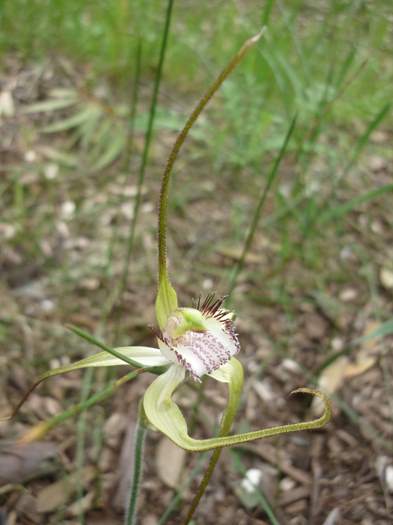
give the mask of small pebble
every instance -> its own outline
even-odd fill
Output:
[[[62,204],[61,209],[61,214],[64,219],[70,219],[74,214],[76,207],[75,203],[72,201],[66,201]]]
[[[262,473],[260,469],[253,468],[248,470],[247,471],[241,483],[243,489],[248,492],[254,492],[255,490],[258,486],[261,481],[262,477]]]
[[[382,268],[380,272],[380,280],[382,285],[387,289],[393,289],[393,271],[389,269],[385,268]]]
[[[346,288],[348,289],[344,289],[340,294],[339,298],[344,302],[350,302],[356,299],[357,295],[358,295],[356,290],[352,288]]]

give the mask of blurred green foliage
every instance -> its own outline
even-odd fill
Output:
[[[218,180],[221,176],[231,191],[253,196],[260,194],[265,177],[284,140],[290,122],[297,113],[297,125],[287,151],[285,177],[273,188],[275,209],[264,223],[278,234],[279,258],[283,265],[295,257],[312,266],[321,267],[324,257],[319,244],[323,236],[340,234],[340,224],[348,213],[392,190],[392,186],[370,178],[362,169],[356,182],[347,175],[359,166],[358,161],[369,146],[372,135],[378,127],[391,121],[390,101],[393,72],[391,52],[393,41],[391,26],[393,6],[390,0],[298,0],[230,1],[216,0],[205,2],[188,0],[175,2],[161,92],[158,102],[155,129],[179,130],[192,106],[232,53],[264,24],[268,26],[267,34],[256,50],[247,57],[238,72],[226,81],[216,100],[193,129],[185,154],[190,164],[207,166]],[[129,131],[128,120],[138,45],[142,45],[140,101],[133,126],[137,134],[144,130],[148,119],[148,102],[156,72],[166,6],[165,1],[107,0],[2,0],[0,50],[3,57],[11,50],[27,60],[66,57],[80,68],[80,85],[68,93],[69,111],[41,131],[71,133],[67,154],[90,157],[81,161],[68,156],[70,169],[78,165],[88,172],[105,168],[126,153]],[[231,238],[242,243],[250,220],[250,210],[235,201],[230,211]],[[184,212],[195,191],[194,183],[175,193],[174,202],[178,212]],[[386,140],[372,146],[374,153],[387,157],[391,154]],[[48,111],[57,103],[56,96],[42,102]],[[105,85],[104,94],[97,97],[94,90]],[[331,239],[324,249],[331,250]],[[213,247],[203,246],[209,254]]]
[[[342,0],[310,1],[304,0],[243,2],[215,0],[211,2],[179,2],[175,4],[174,19],[165,71],[167,89],[175,87],[178,93],[198,93],[225,61],[226,57],[266,21],[269,28],[268,34],[258,53],[248,58],[241,72],[226,83],[222,94],[225,111],[218,107],[221,125],[212,132],[204,128],[203,133],[215,147],[211,148],[220,164],[226,161],[229,150],[233,162],[242,166],[261,159],[261,151],[279,148],[285,133],[284,123],[297,110],[301,125],[298,134],[299,147],[310,148],[308,133],[316,120],[322,128],[333,120],[339,126],[351,125],[352,119],[369,120],[390,100],[393,75],[390,58],[393,41],[391,29],[392,5],[390,0]],[[164,1],[106,0],[2,0],[0,48],[3,52],[12,49],[27,57],[43,57],[60,53],[90,66],[86,71],[86,82],[107,78],[125,91],[132,73],[138,37],[143,41],[143,76],[150,79],[156,66],[165,8]]]

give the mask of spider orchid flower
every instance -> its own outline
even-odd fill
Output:
[[[189,436],[186,422],[178,406],[172,398],[175,391],[188,376],[195,381],[200,381],[203,376],[207,375],[220,382],[227,383],[229,388],[229,398],[224,417],[232,421],[237,411],[243,384],[243,369],[241,363],[234,357],[240,350],[239,340],[235,330],[232,313],[223,308],[223,299],[216,299],[212,293],[203,302],[199,301],[194,308],[175,308],[171,310],[166,309],[176,296],[168,280],[165,288],[173,293],[163,301],[159,293],[156,305],[157,316],[161,321],[162,327],[157,337],[157,348],[141,346],[120,347],[100,352],[67,366],[54,369],[43,374],[35,385],[50,377],[79,369],[94,367],[131,366],[153,372],[158,376],[146,390],[143,399],[144,414],[152,426],[163,433],[180,447],[190,451],[200,451],[220,448],[293,431],[320,427],[330,419],[330,404],[324,395],[317,391],[305,387],[294,391],[308,393],[319,397],[324,401],[325,409],[321,417],[312,421],[295,423],[234,435],[227,435],[206,439],[195,439]],[[43,436],[47,429],[44,423],[35,427],[23,437],[24,443]]]
[[[177,155],[190,129],[204,108],[225,79],[238,64],[246,53],[260,38],[262,32],[247,41],[220,74],[197,105],[177,138],[169,157],[162,179],[159,207],[158,246],[158,263],[159,283],[156,304],[156,315],[159,329],[156,348],[141,346],[110,348],[78,330],[74,331],[105,350],[68,366],[49,371],[42,375],[33,388],[44,379],[66,372],[89,367],[106,367],[124,365],[152,372],[158,375],[145,391],[143,398],[143,412],[150,424],[163,433],[180,447],[192,451],[210,450],[289,432],[322,427],[330,418],[331,412],[329,401],[322,393],[303,387],[295,391],[311,394],[322,399],[324,408],[322,416],[312,421],[300,422],[234,435],[228,435],[232,422],[237,411],[243,384],[243,369],[239,361],[234,357],[240,350],[239,340],[234,327],[233,314],[224,308],[222,299],[216,299],[211,295],[191,308],[179,307],[176,293],[168,277],[166,250],[166,236],[170,178]],[[220,382],[227,383],[229,392],[228,400],[219,436],[206,439],[194,439],[189,435],[186,421],[179,407],[173,399],[174,392],[188,376],[198,382],[206,374]],[[24,442],[41,437],[47,427],[43,425],[35,427],[25,438]]]

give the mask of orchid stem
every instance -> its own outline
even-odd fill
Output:
[[[143,459],[144,445],[147,432],[147,422],[143,411],[142,404],[140,404],[138,414],[138,419],[135,434],[135,438],[133,462],[133,470],[128,503],[125,521],[125,525],[135,525],[137,517],[136,515],[138,498],[139,495],[143,469]]]
[[[229,397],[228,404],[222,419],[219,434],[219,438],[228,435],[230,431],[239,406],[241,393],[243,386],[243,373],[241,372],[234,381],[236,386],[233,388],[229,388]],[[210,481],[216,465],[221,455],[222,449],[220,448],[215,448],[211,456],[208,465],[201,482],[193,499],[185,520],[183,525],[188,525],[192,518],[198,506],[200,501],[204,494]]]
[[[183,128],[179,134],[169,155],[162,179],[159,203],[158,249],[159,282],[168,281],[167,260],[167,223],[168,209],[169,187],[174,165],[180,150],[187,137],[190,130],[204,109],[226,79],[241,61],[249,49],[258,42],[265,30],[263,27],[260,32],[246,41],[238,52],[232,58],[203,96],[199,101],[186,122]]]

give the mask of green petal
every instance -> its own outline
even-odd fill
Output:
[[[209,376],[210,377],[220,382],[226,383],[230,383],[233,371],[233,364],[232,362],[228,362],[216,370],[208,374]]]
[[[158,349],[147,347],[120,347],[113,350],[120,356],[124,357],[124,359],[109,354],[105,351],[94,354],[88,357],[66,366],[53,369],[40,376],[40,381],[49,377],[65,373],[84,368],[95,367],[105,367],[125,365],[132,366],[136,368],[158,366],[162,366],[169,363],[162,355]]]
[[[178,306],[177,295],[168,278],[166,274],[160,279],[157,297],[155,306],[156,308],[156,315],[158,324],[160,329],[164,329],[167,323],[168,318],[177,310]]]
[[[304,392],[319,397],[324,403],[324,413],[320,418],[307,422],[302,422],[229,436],[222,436],[203,440],[191,438],[188,434],[187,424],[179,408],[172,399],[173,393],[184,377],[184,370],[176,365],[172,365],[166,372],[158,377],[146,390],[144,398],[144,409],[147,417],[152,424],[180,447],[192,451],[200,451],[236,445],[250,441],[295,431],[319,428],[328,422],[331,416],[331,409],[329,401],[324,394],[314,390],[305,388],[299,389],[293,393]],[[229,388],[229,401],[226,412],[236,411],[237,405],[242,387],[243,375],[241,364],[233,357],[230,362],[231,366]],[[225,373],[229,373],[229,368]]]
[[[164,356],[158,348],[145,347],[136,347],[118,347],[114,349],[123,356],[126,356],[136,363],[138,367],[160,367],[168,365],[169,363],[168,359]],[[123,361],[105,352],[101,352],[106,355],[107,363],[103,366],[111,366],[128,364]],[[101,366],[100,364],[95,366]]]

